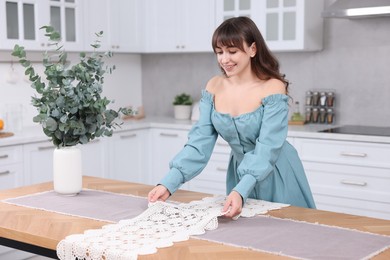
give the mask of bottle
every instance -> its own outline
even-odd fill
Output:
[[[306,94],[305,105],[307,106],[311,106],[312,104],[313,95],[312,91],[307,91]]]
[[[320,101],[320,106],[324,107],[326,105],[326,101],[327,97],[325,92],[321,92],[320,94],[319,103]]]
[[[332,124],[334,120],[334,113],[332,108],[328,108],[327,111],[327,115],[326,119],[327,117],[326,123],[328,124]]]
[[[325,123],[326,121],[326,112],[325,108],[320,108],[319,113],[319,119],[320,123]]]
[[[327,95],[326,104],[327,102],[327,107],[333,107],[334,105],[334,99],[335,97],[334,92],[328,92]]]
[[[309,123],[310,121],[311,123],[312,117],[312,108],[310,107],[306,107],[305,116],[305,122]]]
[[[313,91],[312,101],[312,105],[314,106],[318,106],[319,104],[319,92],[315,91],[314,93]]]
[[[294,112],[291,118],[291,121],[304,121],[303,117],[300,112],[299,102],[297,101],[296,100],[294,107]]]
[[[316,107],[312,109],[312,121],[313,123],[317,123],[318,122],[319,112],[318,107],[317,109]]]

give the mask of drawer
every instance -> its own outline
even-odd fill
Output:
[[[4,147],[0,147],[0,165],[10,164],[15,163],[22,162],[23,153],[22,146],[6,146]]]
[[[303,162],[307,178],[313,193],[325,195],[356,199],[364,201],[373,201],[386,203],[390,203],[390,169],[380,168],[374,168],[357,166],[341,165],[323,163]]]
[[[385,219],[390,220],[390,204],[388,203],[365,201],[348,198],[339,197],[322,195],[323,194],[313,194],[317,209],[342,213],[364,216],[369,217]]]
[[[369,143],[357,142],[337,141],[296,138],[294,141],[294,145],[297,149],[302,160],[305,161],[310,161],[327,162],[343,164],[369,166],[390,168],[390,144]]]
[[[16,187],[21,186],[22,180],[22,165],[20,164],[8,164],[10,165],[6,165],[0,166],[0,190],[15,188]]]

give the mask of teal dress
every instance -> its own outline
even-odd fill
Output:
[[[214,105],[214,95],[204,90],[199,104],[200,112],[199,121],[193,126],[188,136],[188,141],[184,147],[173,159],[170,163],[170,171],[160,182],[172,194],[183,184],[201,173],[208,162],[216,142],[218,135],[228,142],[231,148],[231,153],[226,178],[226,191],[228,195],[233,189],[240,194],[244,201],[248,198],[258,199],[289,204],[301,207],[316,208],[304,171],[302,164],[294,147],[286,141],[288,126],[288,95],[276,94],[265,97],[258,108],[254,111],[234,117],[227,114],[217,112]]]

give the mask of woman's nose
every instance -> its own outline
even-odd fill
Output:
[[[230,57],[228,53],[223,53],[222,55],[221,53],[220,59],[221,63],[225,63],[229,61]]]

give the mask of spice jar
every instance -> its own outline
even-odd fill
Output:
[[[311,107],[306,107],[305,114],[305,122],[310,122],[312,119],[312,111]]]
[[[326,121],[328,124],[332,124],[334,120],[334,113],[332,108],[328,108],[327,110],[327,114],[326,119],[327,117]]]
[[[326,121],[326,112],[325,108],[320,108],[319,113],[319,119],[320,123],[325,123]]]
[[[326,104],[326,99],[327,97],[325,92],[321,92],[320,95],[319,99],[320,105],[320,106],[324,107]]]
[[[313,123],[317,123],[318,122],[319,112],[318,108],[313,108],[312,111],[312,121]]]
[[[328,107],[333,107],[334,105],[334,99],[335,97],[334,92],[328,92],[327,95],[326,102]]]
[[[318,106],[319,104],[319,92],[315,91],[314,93],[313,91],[312,101],[312,105],[314,106]]]
[[[312,105],[312,101],[313,95],[312,91],[307,91],[306,94],[305,105],[309,106]]]

